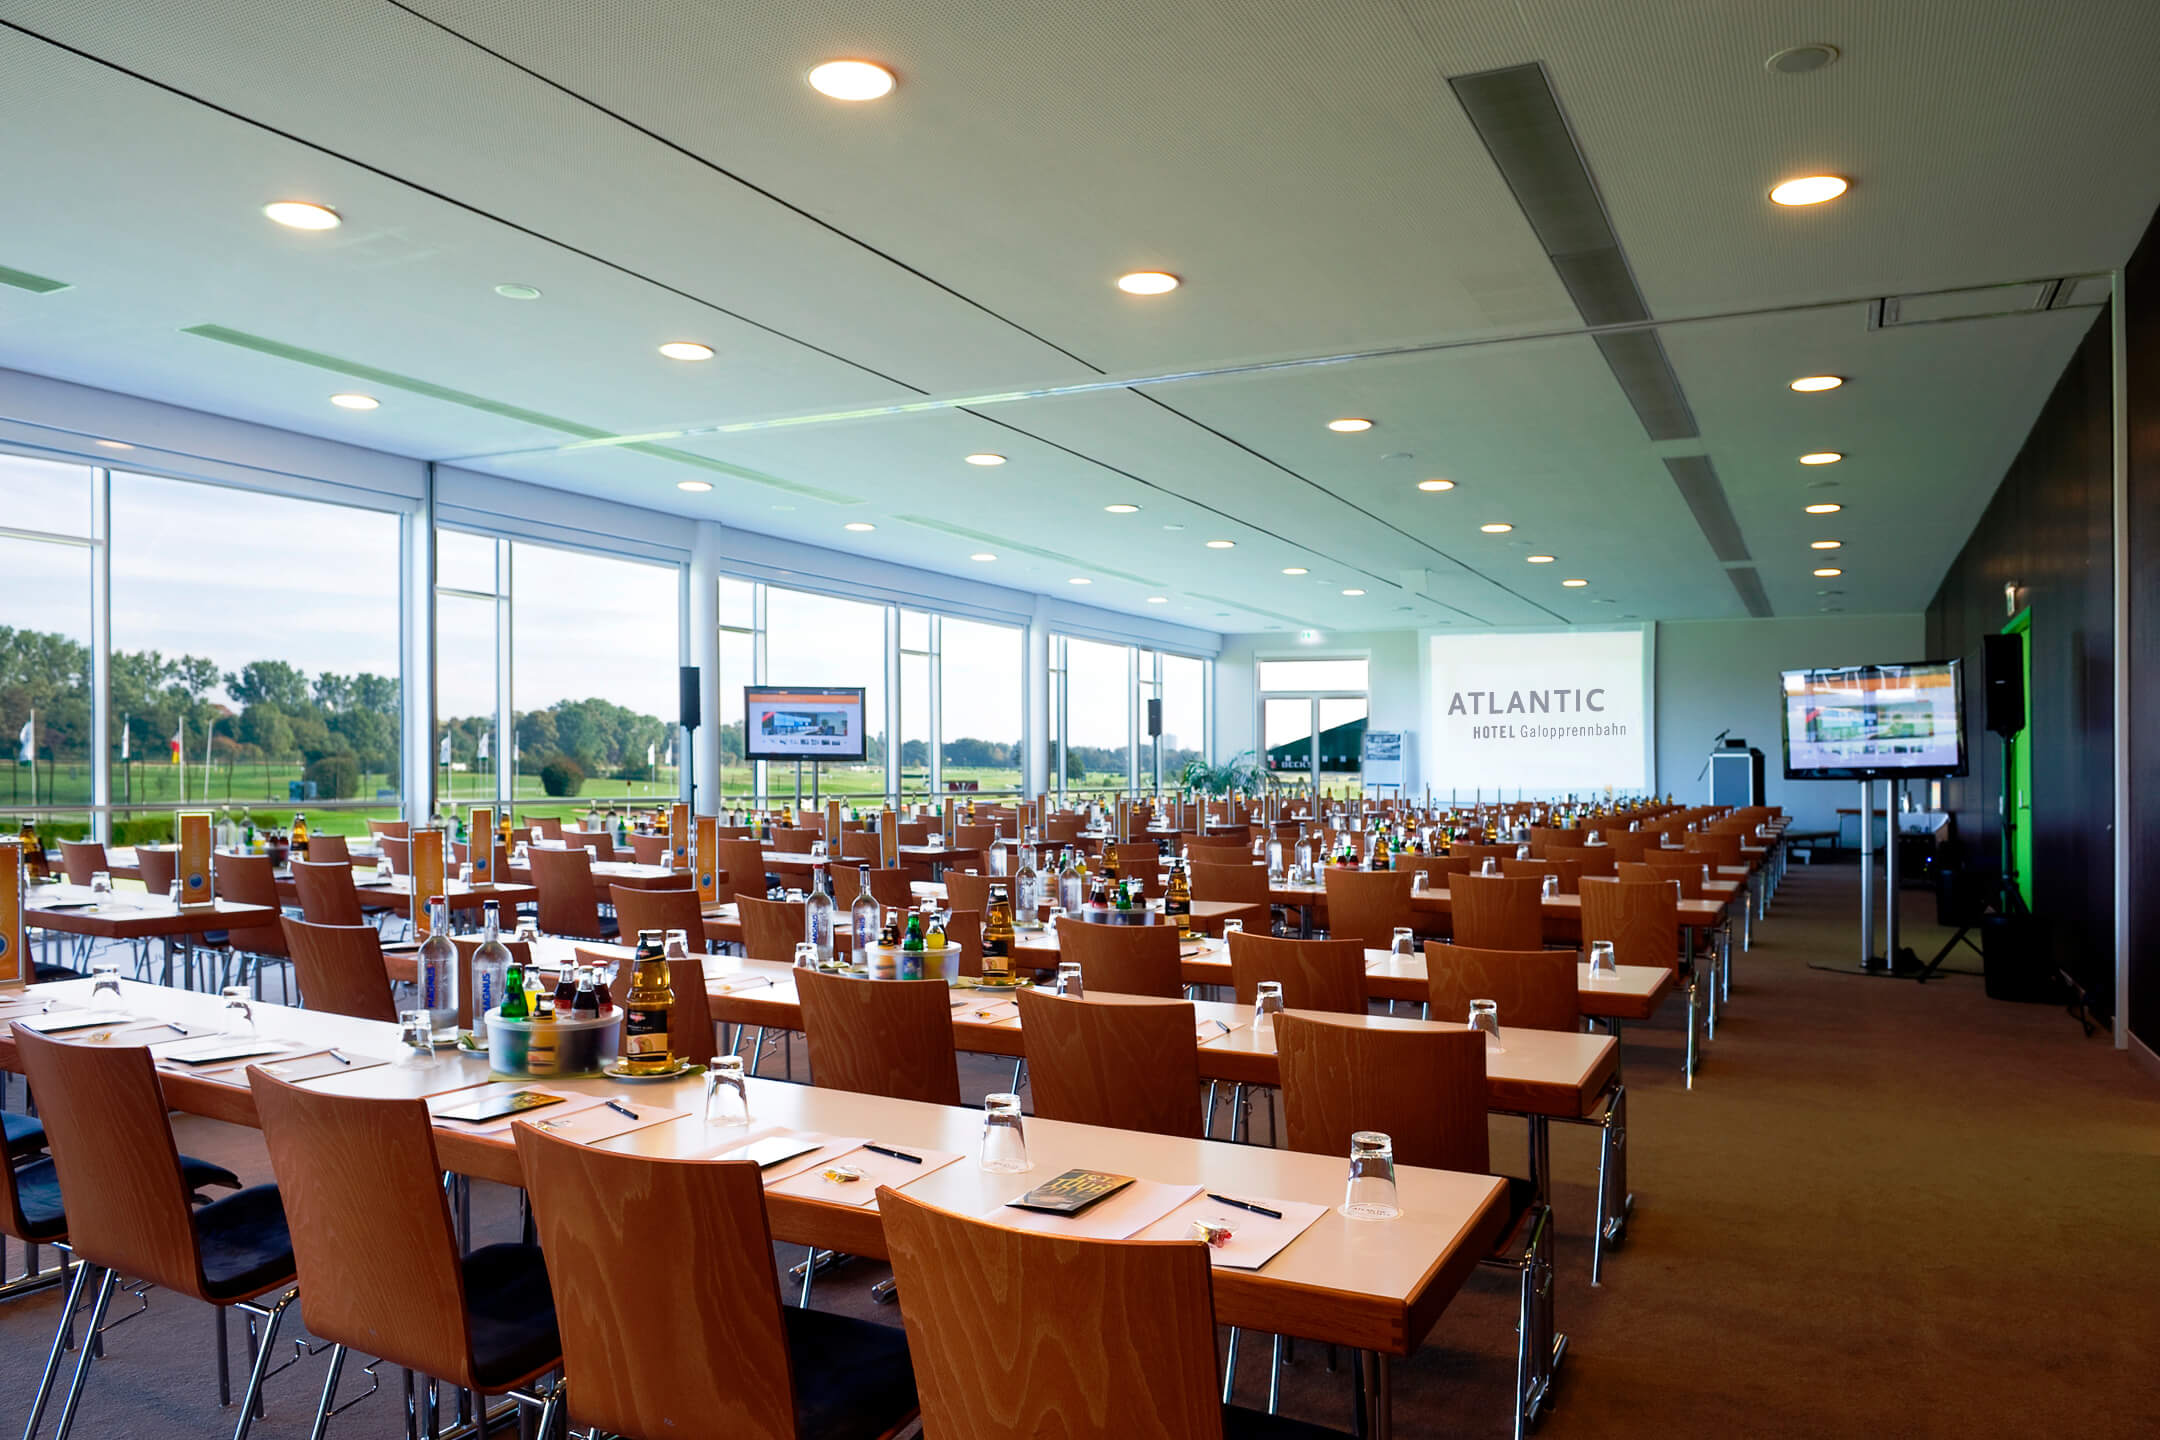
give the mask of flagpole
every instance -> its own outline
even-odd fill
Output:
[[[38,801],[36,750],[35,711],[33,707],[29,713],[29,753],[31,788],[31,807],[35,810]]]

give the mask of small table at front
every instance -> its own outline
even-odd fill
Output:
[[[275,924],[280,913],[276,908],[219,900],[198,907],[176,907],[167,898],[133,894],[97,896],[85,886],[32,886],[24,908],[25,927],[43,929],[56,938],[60,932],[118,940],[161,939],[165,982],[172,981],[177,940],[182,936]],[[186,988],[194,986],[194,946],[186,947],[183,969]]]
[[[991,1175],[965,1160],[938,1169],[907,1186],[911,1195],[961,1214],[986,1217],[1039,1177],[1073,1167],[1108,1169],[1160,1181],[1326,1205],[1329,1211],[1258,1272],[1218,1268],[1212,1278],[1217,1321],[1342,1346],[1371,1355],[1367,1434],[1386,1440],[1392,1428],[1390,1357],[1407,1357],[1421,1345],[1472,1269],[1500,1238],[1507,1215],[1504,1182],[1496,1177],[1400,1166],[1396,1172],[1403,1217],[1381,1225],[1349,1221],[1333,1211],[1343,1189],[1343,1158],[1030,1119],[1026,1133],[1036,1176]],[[667,1108],[678,1117],[596,1143],[612,1151],[674,1159],[709,1159],[762,1130],[869,1138],[922,1150],[976,1151],[981,1112],[757,1079],[748,1081],[752,1130],[706,1125],[698,1077],[637,1085],[596,1078],[535,1082],[566,1093],[611,1097],[636,1109]],[[768,1192],[765,1204],[775,1240],[879,1258],[889,1255],[875,1205],[844,1205]],[[423,1099],[477,1086],[490,1079],[483,1058],[442,1054],[415,1065],[379,1064],[299,1082],[308,1088],[364,1097]],[[257,1033],[292,1040],[296,1057],[336,1047],[346,1055],[378,1060],[398,1054],[394,1025],[255,1003]],[[166,1100],[175,1109],[249,1127],[260,1126],[242,1065],[191,1073],[170,1062],[157,1067]],[[450,1172],[518,1187],[524,1182],[512,1134],[437,1120],[433,1127],[439,1160]],[[122,1001],[135,1014],[215,1028],[222,1019],[216,998],[127,982]],[[34,986],[23,1003],[0,1002],[0,1068],[21,1069],[7,1019],[48,1001],[85,1007],[91,986],[85,981]]]

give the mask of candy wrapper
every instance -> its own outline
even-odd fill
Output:
[[[861,1168],[850,1165],[835,1165],[825,1168],[821,1173],[821,1177],[828,1182],[838,1184],[847,1184],[857,1182],[863,1179],[866,1172]]]
[[[1235,1232],[1234,1228],[1226,1224],[1201,1220],[1195,1220],[1192,1226],[1193,1238],[1200,1239],[1213,1248],[1223,1248],[1234,1238]]]

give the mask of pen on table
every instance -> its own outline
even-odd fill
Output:
[[[640,1118],[637,1112],[625,1105],[609,1097],[604,1102],[605,1106],[629,1118],[636,1119]]]
[[[177,1023],[171,1022],[166,1022],[164,1027],[184,1036],[190,1033],[187,1028]]]
[[[1222,1204],[1270,1218],[1282,1219],[1282,1211],[1235,1199],[1208,1191],[1207,1198]]]
[[[1230,1033],[1232,1028],[1228,1023],[1218,1019],[1209,1019],[1206,1023],[1218,1027],[1222,1034],[1226,1034]]]
[[[866,1150],[910,1163],[922,1164],[922,1157],[867,1141],[862,1148]]]
[[[353,1062],[333,1047],[325,1052],[329,1058],[342,1065],[349,1065]]]

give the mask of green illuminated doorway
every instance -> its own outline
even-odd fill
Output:
[[[2019,636],[2024,711],[2018,732],[2006,741],[2005,782],[2008,787],[2006,810],[2012,825],[2009,859],[2015,868],[2019,898],[2029,912],[2032,905],[2033,866],[2031,693],[2030,608],[2019,612],[2005,627],[2003,633]]]

